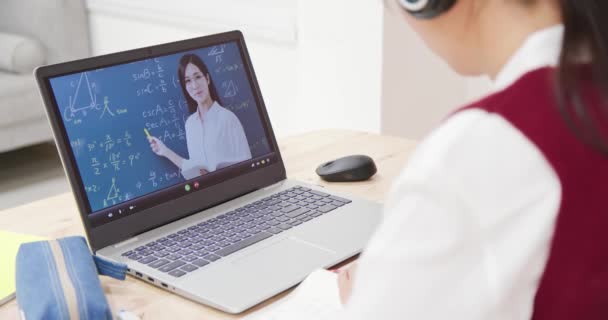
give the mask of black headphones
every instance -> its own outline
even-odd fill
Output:
[[[457,0],[399,0],[400,5],[407,11],[415,17],[421,19],[430,19],[438,16],[450,9],[454,4]]]

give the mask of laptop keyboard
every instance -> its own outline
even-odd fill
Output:
[[[313,219],[351,202],[350,200],[300,186],[296,186],[219,216],[176,232],[126,252],[121,255],[176,277],[180,277],[185,275],[242,249]]]

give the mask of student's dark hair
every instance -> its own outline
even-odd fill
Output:
[[[606,128],[608,121],[608,0],[559,0],[565,29],[559,68],[557,75],[559,105],[560,111],[566,122],[579,138],[608,156],[608,138]],[[583,82],[592,83],[599,92],[600,106],[594,105],[584,100],[588,97],[582,91],[585,86]]]
[[[222,104],[219,98],[217,91],[210,73],[207,67],[200,57],[194,54],[186,54],[180,58],[178,72],[178,77],[184,97],[186,98],[187,103],[190,114],[195,113],[197,109],[197,102],[191,97],[187,91],[186,87],[185,78],[185,70],[187,65],[191,63],[200,69],[204,76],[209,78],[209,93],[212,100]]]

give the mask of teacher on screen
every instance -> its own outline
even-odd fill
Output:
[[[243,127],[234,113],[220,105],[218,95],[207,67],[197,55],[187,54],[180,59],[178,71],[178,79],[187,102],[190,114],[186,121],[185,126],[188,153],[190,158],[186,159],[181,157],[163,143],[160,139],[150,136],[149,140],[152,151],[156,154],[167,158],[180,169],[184,179],[190,179],[245,160],[251,159],[251,153]]]

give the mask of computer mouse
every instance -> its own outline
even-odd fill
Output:
[[[333,160],[322,164],[317,167],[316,172],[323,180],[331,182],[340,182],[361,181],[366,180],[373,176],[377,171],[376,165],[371,157],[364,155],[352,155]]]

